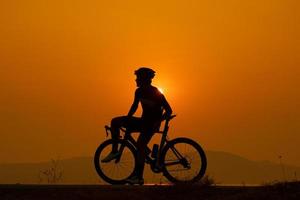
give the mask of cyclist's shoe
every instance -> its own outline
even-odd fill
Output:
[[[133,176],[127,179],[126,180],[127,183],[132,185],[136,184],[143,185],[144,183],[144,179],[142,178],[137,177],[139,176]]]
[[[101,160],[102,163],[106,163],[111,161],[112,160],[117,158],[120,154],[119,152],[113,153],[115,152],[110,152],[106,157]]]

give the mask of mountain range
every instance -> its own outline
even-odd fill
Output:
[[[217,151],[208,151],[206,152],[208,164],[206,174],[214,179],[217,184],[262,184],[274,181],[293,180],[297,180],[297,174],[300,174],[300,167],[284,165],[267,161],[255,161],[244,158],[240,156],[225,152]],[[26,184],[47,183],[48,181],[45,173],[53,168],[56,162],[57,177],[61,173],[61,178],[58,178],[60,184],[99,184],[104,183],[98,176],[94,168],[92,157],[76,157],[74,158],[53,161],[36,163],[22,163],[0,164],[0,184]],[[160,174],[154,174],[150,171],[149,166],[146,166],[145,171],[145,183],[155,183],[166,182],[165,178]]]

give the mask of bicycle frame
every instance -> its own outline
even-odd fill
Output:
[[[158,160],[160,154],[166,142],[167,144],[168,140],[167,135],[169,128],[169,123],[172,118],[176,116],[175,115],[167,119],[166,120],[163,130],[161,132],[160,130],[154,133],[157,133],[162,134],[162,135],[158,151],[158,154],[156,159],[152,159],[149,155],[150,155],[151,149],[150,150],[148,146],[145,160],[146,158],[146,162],[148,162],[154,164],[155,164],[156,160]],[[137,142],[131,135],[132,132],[125,130],[127,129],[121,128],[120,129],[123,133],[124,131],[124,135],[123,140],[125,140],[129,142],[137,149]],[[124,145],[121,145],[119,152],[121,153],[120,157],[121,156],[124,148]],[[118,160],[117,158],[116,163]]]
[[[154,132],[157,133],[162,134],[162,135],[158,151],[157,157],[153,159],[150,155],[151,149],[150,150],[148,146],[147,148],[147,152],[145,157],[146,163],[151,164],[149,165],[154,166],[153,170],[153,171],[158,172],[160,172],[160,170],[155,170],[154,168],[159,168],[159,161],[158,163],[161,154],[164,147],[169,141],[167,137],[168,132],[169,128],[169,124],[170,120],[174,118],[177,115],[173,115],[168,118],[165,121],[164,127],[162,131],[158,130],[160,131]],[[186,161],[182,155],[173,147],[174,148],[171,148],[174,153],[179,160],[170,162],[165,164],[166,166],[179,164],[180,163],[187,167],[188,167],[188,164],[186,164]],[[137,149],[137,143],[136,141],[131,135],[132,132],[128,131],[124,128],[120,128],[120,129],[124,134],[123,140],[127,141],[130,143]],[[121,145],[119,149],[120,155],[115,161],[115,163],[118,163],[122,155],[123,150],[125,146],[126,145]],[[110,132],[110,127],[106,126],[105,127],[108,136],[108,129]]]

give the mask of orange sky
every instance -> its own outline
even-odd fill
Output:
[[[140,66],[151,66],[158,72],[153,84],[162,88],[174,111],[178,116],[172,124],[170,137],[185,136],[198,140],[205,149],[226,151],[238,154],[251,159],[278,161],[277,155],[283,155],[283,162],[300,166],[299,154],[300,136],[300,53],[300,27],[299,0],[290,0],[214,1],[210,0],[176,1],[172,0],[158,1],[144,1],[54,0],[44,1],[34,0],[20,1],[0,1],[0,127],[1,138],[0,153],[0,162],[19,162],[48,160],[55,157],[66,158],[74,156],[92,156],[98,144],[105,139],[103,127],[114,116],[126,114],[133,99],[135,85],[133,71]]]

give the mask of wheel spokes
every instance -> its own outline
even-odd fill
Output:
[[[120,157],[120,158],[115,159],[107,163],[102,163],[101,160],[106,156],[109,154],[110,150],[101,152],[100,156],[99,161],[100,168],[103,174],[111,179],[116,180],[121,180],[125,179],[130,176],[134,169],[135,164],[135,160],[134,156],[130,150],[131,149],[129,149],[125,147]]]
[[[177,143],[170,147],[166,153],[164,164],[166,169],[172,177],[173,177],[179,181],[189,181],[195,177],[200,171],[202,163],[201,162],[201,157],[198,152],[192,145],[184,143]]]

